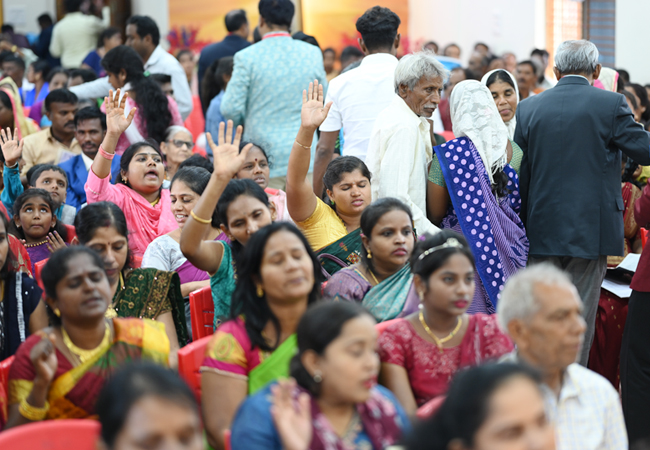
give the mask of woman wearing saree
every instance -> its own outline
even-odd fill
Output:
[[[88,205],[80,210],[75,219],[75,226],[77,234],[76,241],[80,244],[96,251],[102,257],[112,293],[112,301],[107,312],[107,317],[133,317],[150,319],[163,323],[170,343],[170,366],[176,367],[176,351],[188,342],[188,335],[185,314],[185,305],[181,292],[178,273],[149,268],[133,268],[133,260],[129,248],[127,222],[123,212],[115,204],[108,202],[100,202]]]
[[[628,313],[628,306],[629,298],[623,299],[608,291],[601,288],[595,327],[595,333],[589,356],[588,368],[608,379],[617,390],[620,385],[620,357],[623,334]],[[634,215],[634,209],[636,202],[642,195],[642,191],[631,182],[635,171],[639,165],[631,161],[623,153],[622,158],[622,196],[624,204],[623,216],[624,226],[624,256],[607,256],[607,269],[612,269],[619,265],[628,254],[633,253],[640,254],[642,250],[640,231],[641,227],[636,221]]]
[[[227,131],[224,123],[220,124],[218,140],[219,145],[215,145],[209,132],[207,138],[214,157],[214,170],[205,189],[191,211],[180,236],[180,248],[183,254],[191,264],[210,275],[210,283],[214,305],[214,329],[230,316],[232,295],[235,289],[236,274],[235,261],[253,235],[261,228],[272,223],[275,218],[275,208],[262,188],[251,179],[233,180],[234,176],[241,168],[252,145],[248,144],[241,151],[239,147],[243,128],[238,126],[232,142],[230,140],[233,135],[233,122],[228,120]],[[215,211],[222,230],[226,235],[230,243],[219,240],[204,240],[203,237],[212,221]]]
[[[403,409],[392,393],[375,382],[379,366],[376,350],[377,340],[376,323],[366,310],[358,305],[346,302],[342,303],[321,303],[310,308],[301,319],[297,331],[298,351],[291,361],[290,370],[293,380],[280,380],[248,398],[238,412],[232,427],[231,445],[234,449],[261,450],[328,450],[343,449],[380,450],[392,448],[410,428],[410,422]]]
[[[151,141],[139,142],[130,146],[123,154],[120,163],[120,178],[116,184],[111,184],[111,166],[118,140],[122,134],[131,124],[135,115],[135,108],[125,117],[125,109],[126,96],[120,97],[120,89],[114,94],[109,90],[109,96],[105,98],[107,131],[103,141],[89,171],[85,188],[88,204],[109,200],[119,206],[127,218],[129,233],[129,245],[134,256],[142,257],[147,247],[155,238],[178,228],[172,212],[169,190],[162,189],[165,171],[162,156],[155,142]]]
[[[166,366],[169,350],[169,342],[161,325],[151,321],[136,319],[106,319],[105,313],[110,301],[110,288],[101,258],[89,248],[73,246],[54,253],[44,268],[42,277],[47,297],[48,310],[52,326],[28,338],[18,349],[9,374],[9,417],[7,428],[41,420],[94,418],[96,399],[106,379],[121,366],[131,361],[148,360]]]
[[[291,151],[288,164],[286,194],[289,215],[306,236],[313,250],[318,252],[326,272],[331,275],[343,267],[359,262],[363,247],[360,236],[360,221],[362,212],[371,203],[370,174],[364,162],[355,157],[347,156],[336,158],[328,164],[323,180],[330,206],[326,205],[313,191],[312,185],[307,178],[310,164],[310,150],[314,133],[327,116],[331,104],[323,105],[323,87],[315,80],[303,94],[303,104],[301,114],[301,125]]]
[[[171,181],[170,192],[172,211],[179,227],[175,230],[157,238],[148,246],[143,258],[141,267],[150,267],[165,271],[174,271],[178,273],[181,284],[181,294],[186,298],[193,291],[209,285],[210,276],[206,271],[198,269],[185,258],[180,249],[180,241],[182,230],[199,198],[204,191],[210,179],[210,173],[202,167],[183,167],[176,173]],[[211,226],[207,228],[203,237],[206,241],[226,238],[220,228],[216,212],[212,215]]]
[[[25,116],[20,96],[18,93],[18,88],[10,77],[0,80],[0,129],[4,130],[8,128],[12,130],[16,130],[15,136],[18,141],[29,135],[40,130],[34,121]]]
[[[361,303],[379,322],[405,316],[418,310],[419,300],[412,283],[413,278],[409,263],[415,240],[411,210],[400,200],[387,197],[376,201],[366,208],[361,216],[361,226],[364,249],[361,262],[350,267],[339,270],[328,282],[323,292],[323,297],[338,301],[343,300]]]
[[[469,244],[462,236],[450,230],[443,230],[437,234],[417,243],[411,259],[415,285],[422,303],[422,309],[389,325],[380,336],[378,341],[379,353],[382,364],[379,381],[393,392],[409,415],[414,415],[417,409],[428,401],[445,393],[449,383],[457,371],[465,367],[478,365],[490,359],[496,359],[513,350],[510,338],[500,331],[495,315],[478,314],[468,315],[475,289],[474,260]]]
[[[508,132],[488,88],[477,81],[469,80],[456,85],[450,99],[450,106],[456,139],[433,148],[438,160],[432,162],[431,172],[436,164],[441,168],[444,177],[445,188],[429,178],[427,200],[430,220],[444,228],[450,228],[464,235],[469,242],[476,261],[476,287],[470,313],[495,313],[500,291],[507,279],[526,264],[529,245],[523,224],[518,215],[521,202],[519,194],[518,177],[515,171],[508,163],[513,157],[513,150],[508,138]]]
[[[318,299],[320,290],[320,274],[319,263],[305,238],[294,225],[284,222],[278,222],[261,229],[252,236],[238,262],[238,280],[234,294],[230,319],[218,328],[208,345],[201,369],[202,408],[208,442],[213,448],[220,450],[224,448],[223,431],[229,429],[236,411],[245,398],[280,377],[286,377],[289,373],[289,363],[296,350],[296,327],[307,307]]]

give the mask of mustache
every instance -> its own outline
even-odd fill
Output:
[[[66,127],[71,126],[75,126],[74,121],[71,121],[67,122],[64,126]]]

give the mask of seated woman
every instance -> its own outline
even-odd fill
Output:
[[[183,126],[183,122],[176,103],[172,97],[165,95],[158,84],[154,80],[149,78],[140,57],[134,49],[128,46],[120,45],[107,52],[102,61],[102,66],[107,73],[110,84],[117,90],[121,89],[126,98],[125,109],[126,115],[135,110],[134,122],[129,124],[120,137],[116,145],[115,153],[122,155],[129,146],[150,138],[159,143],[164,141],[167,129],[173,125]]]
[[[8,229],[8,222],[4,214],[0,214],[0,294],[2,298],[0,306],[0,361],[12,356],[22,342],[31,335],[44,328],[48,325],[45,307],[45,303],[40,301],[42,291],[34,280],[26,273],[18,270],[16,257],[10,247]],[[20,299],[16,298],[18,292]]]
[[[39,129],[36,123],[31,119],[25,116],[25,114],[17,87],[10,77],[6,77],[0,81],[0,129],[3,130],[9,128],[17,131],[14,134],[15,138],[19,141],[25,137],[38,131]]]
[[[271,164],[265,150],[256,144],[251,144],[253,145],[250,149],[241,169],[236,174],[236,179],[250,179],[256,182],[267,194],[270,200],[275,206],[277,218],[278,221],[292,221],[287,210],[287,201],[286,194],[283,190],[270,188],[268,186],[269,181]],[[247,146],[250,142],[242,142],[240,145],[240,151]]]
[[[13,221],[9,230],[17,238],[23,240],[32,265],[30,273],[35,273],[34,266],[37,262],[49,258],[50,254],[56,250],[65,247],[68,237],[67,228],[59,221],[54,213],[56,206],[50,194],[43,189],[31,188],[19,195],[13,206]]]
[[[216,450],[224,448],[223,433],[230,425],[237,409],[247,396],[262,388],[268,383],[288,374],[289,363],[296,350],[296,327],[307,307],[318,299],[320,290],[320,271],[318,262],[303,235],[291,224],[278,222],[261,229],[252,236],[238,262],[238,278],[229,321],[219,327],[208,345],[201,369],[202,409],[208,441]],[[251,448],[247,445],[233,445],[233,448]]]
[[[115,149],[119,138],[132,122],[135,114],[133,108],[126,118],[124,112],[126,96],[120,100],[119,89],[115,94],[111,91],[105,100],[106,112],[107,132],[91,167],[85,188],[88,204],[103,201],[114,202],[128,218],[129,244],[133,255],[141,257],[150,243],[157,237],[178,228],[172,212],[169,191],[161,188],[164,178],[164,168],[162,156],[154,141],[139,142],[130,146],[121,157],[120,166],[120,178],[116,184],[111,184],[111,162],[115,154]]]
[[[27,80],[35,86],[30,90],[25,92],[25,99],[24,106],[27,111],[37,102],[43,102],[49,93],[49,83],[46,81],[51,68],[49,64],[46,60],[40,59],[30,64],[27,70],[26,75]]]
[[[137,360],[149,360],[166,366],[169,352],[169,342],[160,323],[139,319],[106,319],[105,313],[110,303],[111,292],[103,261],[94,251],[82,246],[72,246],[54,253],[45,265],[42,275],[51,326],[30,337],[18,348],[9,375],[9,415],[7,428],[45,419],[90,418],[96,415],[95,401],[104,382],[121,365]]]
[[[151,319],[163,323],[170,343],[171,352],[170,365],[176,367],[176,353],[179,347],[185,345],[188,340],[183,297],[180,290],[180,279],[175,272],[164,271],[153,268],[132,268],[132,255],[129,249],[127,223],[123,212],[114,204],[107,201],[88,205],[79,212],[76,218],[75,225],[78,243],[96,251],[103,259],[110,286],[112,301],[107,312],[107,317],[133,317]]]
[[[282,380],[265,388],[247,399],[239,410],[233,424],[231,444],[233,448],[245,448],[249,450],[314,449],[384,449],[398,443],[402,435],[410,430],[409,420],[401,406],[390,391],[374,384],[380,364],[376,355],[377,333],[373,317],[361,306],[347,302],[335,303],[322,303],[309,309],[299,322],[297,332],[298,352],[292,359],[290,370],[293,380]]]
[[[178,170],[181,163],[191,157],[194,145],[192,134],[184,126],[173,125],[166,129],[164,140],[160,142],[160,148],[165,160],[165,181],[163,184],[163,188],[169,189],[170,182]]]
[[[498,327],[496,316],[482,314],[468,315],[467,311],[473,299],[475,286],[475,269],[473,256],[466,239],[451,230],[444,230],[435,235],[417,243],[411,259],[411,264],[416,288],[422,303],[422,309],[388,326],[379,338],[379,352],[382,363],[380,382],[393,391],[410,416],[415,414],[417,408],[433,398],[445,394],[449,383],[457,371],[465,367],[477,365],[487,360],[499,357],[513,350],[512,342]]]
[[[181,233],[180,246],[182,252],[189,262],[199,269],[210,273],[210,282],[215,309],[214,324],[215,329],[230,313],[231,298],[235,287],[235,258],[247,244],[252,235],[261,228],[272,223],[275,217],[275,209],[262,189],[252,180],[232,180],[243,164],[250,146],[239,151],[242,127],[238,127],[232,144],[226,142],[224,135],[225,124],[221,123],[218,147],[208,133],[208,141],[214,155],[214,169],[207,186],[190,214]],[[232,245],[222,241],[204,240],[203,236],[213,220],[204,218],[213,216],[215,208],[222,231],[225,232]],[[229,121],[226,136],[232,136],[233,123]]]
[[[149,267],[171,272],[176,271],[180,278],[182,296],[186,297],[193,291],[210,285],[210,277],[208,273],[193,266],[183,255],[180,248],[181,232],[200,196],[204,191],[210,179],[210,173],[205,169],[198,167],[186,167],[177,172],[171,182],[170,194],[172,211],[179,227],[171,232],[154,239],[148,247],[143,257],[141,267],[145,268]],[[220,228],[216,211],[212,214],[211,225],[204,232],[203,240],[212,241],[220,237],[225,237]]]
[[[405,316],[417,311],[420,302],[412,283],[413,279],[409,263],[415,240],[411,209],[398,199],[384,198],[376,201],[366,208],[361,216],[362,239],[365,250],[359,263],[339,271],[328,281],[323,293],[324,297],[339,300],[355,301],[364,305],[379,322]]]
[[[307,178],[310,163],[311,145],[314,133],[326,118],[331,104],[323,106],[323,87],[316,81],[309,85],[308,91],[303,91],[303,103],[301,115],[301,126],[291,151],[287,172],[287,203],[289,214],[303,232],[314,250],[334,256],[344,264],[350,265],[359,262],[363,246],[360,237],[360,220],[362,212],[371,203],[370,173],[364,162],[355,157],[347,156],[337,158],[330,162],[323,177],[323,181],[331,206],[327,206],[313,191],[312,185]],[[342,265],[330,264],[325,267],[330,275],[340,269]]]
[[[518,177],[514,169],[508,164],[514,157],[506,128],[488,88],[475,80],[461,81],[455,86],[450,99],[450,108],[456,139],[433,148],[437,158],[432,162],[429,176],[427,199],[429,218],[436,225],[462,233],[469,242],[476,261],[476,288],[470,313],[494,313],[501,288],[509,277],[527,264],[529,244],[523,224],[518,215],[521,204],[519,193]],[[436,169],[441,170],[444,177],[444,186],[435,174]]]
[[[405,441],[407,450],[437,450],[464,449],[483,450],[513,448],[543,450],[555,450],[555,430],[545,409],[544,394],[540,388],[541,379],[537,373],[524,367],[508,363],[501,364],[489,364],[470,369],[459,374],[452,383],[447,397],[435,415],[417,427]]]
[[[129,450],[135,447],[160,448],[162,443],[170,443],[180,450],[203,450],[202,426],[198,406],[193,392],[179,376],[173,372],[157,365],[146,363],[138,363],[129,365],[117,372],[103,387],[97,400],[96,409],[98,413],[101,431],[98,449],[111,450]],[[159,444],[152,447],[147,444],[152,442]]]

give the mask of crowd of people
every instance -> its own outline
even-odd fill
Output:
[[[0,219],[0,361],[11,362],[7,385],[0,384],[0,430],[50,419],[100,419],[102,449],[159,448],[167,441],[186,449],[386,449],[623,449],[650,446],[646,415],[650,413],[650,354],[645,316],[650,312],[650,250],[643,251],[650,219],[650,88],[631,82],[627,71],[601,67],[597,46],[586,40],[562,42],[555,53],[550,77],[548,52],[536,48],[525,61],[510,53],[495,56],[486,43],[477,43],[464,67],[459,45],[427,42],[421,50],[399,57],[401,18],[386,7],[370,7],[356,22],[359,46],[321,49],[314,37],[290,31],[295,10],[291,0],[259,0],[259,24],[253,32],[243,9],[225,14],[227,37],[196,54],[185,48],[172,55],[163,49],[158,25],[148,16],[130,16],[124,30],[110,27],[110,13],[100,0],[66,0],[66,16],[55,24],[47,14],[38,18],[42,32],[32,45],[6,24],[0,38],[0,142],[3,167]],[[199,289],[211,293],[214,306],[213,334],[206,338],[199,400],[177,374],[179,350],[193,341],[188,296]],[[605,277],[631,290],[606,288]]]

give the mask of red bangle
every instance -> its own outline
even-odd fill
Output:
[[[106,152],[100,145],[99,150],[99,152],[102,157],[108,160],[113,160],[113,159],[115,155],[113,152],[113,154]]]

